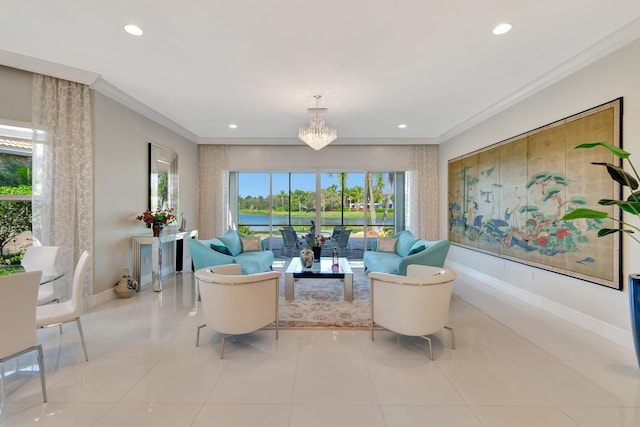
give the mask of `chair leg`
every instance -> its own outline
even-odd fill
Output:
[[[86,361],[88,362],[88,356],[85,341],[81,324],[80,318],[79,316],[76,320],[77,328],[78,326],[78,331],[80,336],[83,349]]]
[[[38,345],[34,346],[38,353],[37,357],[39,366],[39,370],[43,397],[43,402],[46,403],[47,401],[46,387],[45,378],[44,363],[43,356],[42,345],[38,344]]]
[[[220,359],[224,359],[223,358],[224,351],[225,339],[232,336],[233,335],[223,335],[221,342],[221,352]]]
[[[196,347],[200,346],[199,345],[199,343],[200,331],[201,329],[207,325],[205,324],[203,324],[197,327]]]
[[[450,331],[451,336],[452,348],[454,351],[456,347],[455,344],[455,340],[454,329],[451,327],[445,325],[444,328]]]
[[[432,346],[431,339],[427,336],[419,336],[422,338],[428,341],[429,355],[430,359],[433,360]]]

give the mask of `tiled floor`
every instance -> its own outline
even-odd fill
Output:
[[[219,336],[205,327],[199,349],[195,347],[195,332],[202,319],[196,308],[191,274],[183,273],[159,295],[147,290],[129,300],[117,300],[101,306],[82,316],[90,360],[85,363],[74,325],[67,325],[62,336],[55,327],[37,332],[44,346],[49,402],[42,405],[37,372],[28,372],[36,361],[30,354],[5,365],[0,421],[1,426],[262,426],[316,427],[365,426],[409,427],[414,426],[640,426],[640,374],[631,351],[514,300],[491,296],[462,276],[457,280],[450,321],[456,332],[457,350],[451,351],[448,332],[437,333],[434,343],[435,362],[428,360],[426,342],[380,331],[372,343],[368,331],[318,330],[284,330],[276,342],[273,331],[265,330],[227,342],[224,361],[219,359]]]

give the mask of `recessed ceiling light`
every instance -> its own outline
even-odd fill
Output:
[[[139,27],[133,24],[129,24],[124,26],[124,30],[131,35],[140,36],[143,34],[143,30]]]
[[[237,129],[238,126],[237,125],[232,123],[231,125],[230,123],[228,127],[231,129]]]
[[[407,125],[403,123],[401,124],[400,125],[399,123],[398,128],[403,129],[407,127]]]
[[[492,33],[495,35],[500,35],[504,34],[508,32],[512,29],[512,25],[511,25],[507,23],[503,23],[498,25],[493,29]]]

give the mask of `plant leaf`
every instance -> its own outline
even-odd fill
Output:
[[[603,142],[595,142],[591,143],[584,143],[579,145],[575,147],[576,149],[583,148],[592,148],[597,146],[601,146],[607,149],[613,153],[617,157],[625,159],[629,157],[630,153],[623,150],[610,144]]]
[[[627,201],[632,202],[640,202],[640,191],[638,192],[633,192],[632,195],[631,193],[627,199]]]
[[[598,237],[601,237],[619,232],[623,231],[622,230],[617,228],[615,229],[607,228],[603,228],[598,231]]]
[[[616,205],[622,204],[627,202],[621,200],[605,199],[600,199],[598,202],[598,204],[605,206]]]
[[[630,213],[634,215],[638,215],[640,212],[640,203],[636,202],[623,202],[617,204],[622,210],[628,213]]]
[[[619,167],[612,164],[601,162],[592,162],[592,164],[605,166],[611,178],[620,184],[629,187],[634,190],[638,188],[638,183],[636,179],[630,174]]]
[[[562,218],[563,220],[588,219],[603,219],[608,217],[608,214],[605,212],[584,208],[578,208],[573,210],[566,213]]]

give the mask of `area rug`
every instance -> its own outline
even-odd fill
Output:
[[[370,295],[368,277],[362,268],[353,268],[354,301],[344,301],[344,285],[342,279],[297,279],[294,284],[294,291],[295,299],[291,301],[284,301],[284,274],[280,280],[279,323],[280,328],[340,328],[363,329],[369,327],[370,317]]]

